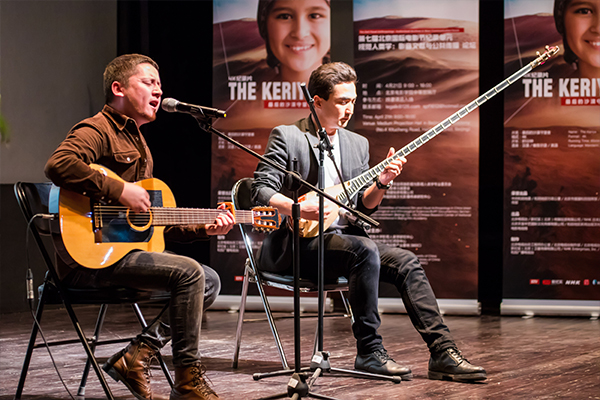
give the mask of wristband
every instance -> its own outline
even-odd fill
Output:
[[[378,175],[375,179],[376,187],[381,190],[388,190],[392,185],[393,181],[391,181],[386,185],[382,184],[379,178],[379,176]]]

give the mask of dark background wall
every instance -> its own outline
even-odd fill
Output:
[[[98,86],[101,91],[101,71],[111,58],[119,54],[135,52],[149,55],[159,64],[164,96],[195,104],[211,106],[212,97],[212,1],[163,1],[131,0],[111,2],[74,2],[97,6],[113,4],[116,9],[114,23],[116,52],[106,60],[95,65],[92,72],[98,76]],[[502,289],[502,231],[503,133],[502,128],[503,98],[500,93],[480,109],[481,127],[480,183],[479,298],[484,313],[499,313]],[[210,137],[199,129],[194,119],[182,115],[160,112],[158,120],[142,128],[155,157],[155,176],[165,181],[172,188],[179,206],[210,207]],[[39,160],[29,164],[19,164],[15,172],[8,175],[2,172],[0,198],[0,313],[25,310],[25,224],[14,200],[12,185],[16,180],[44,180],[41,169],[48,156],[69,129],[69,125],[54,133],[51,145],[37,150]],[[480,0],[480,93],[501,82],[503,77],[503,0]],[[345,0],[332,0],[332,60],[353,63],[352,2]],[[207,242],[193,245],[170,245],[170,249],[196,258],[210,264]],[[82,97],[57,91],[54,101],[68,106],[80,102]],[[98,111],[102,105],[94,103],[94,109],[88,108],[77,117],[70,120],[70,125]],[[57,112],[56,103],[49,102],[36,106],[44,113]],[[78,37],[90,52],[98,42],[86,37]],[[43,269],[34,266],[35,283],[41,282]],[[37,252],[30,245],[31,263],[36,264]],[[3,22],[7,17],[4,6],[0,3],[0,14]],[[64,25],[63,17],[57,15],[53,25]],[[5,106],[12,99],[2,96],[3,115]],[[61,42],[47,50],[53,53],[61,47]],[[34,24],[18,29],[37,30]],[[16,129],[13,133],[14,141],[22,133]],[[5,154],[11,149],[1,148],[0,155]],[[2,169],[12,167],[3,162]],[[7,36],[2,29],[3,42]],[[1,57],[6,55],[0,46]],[[35,86],[24,89],[35,91]],[[98,94],[90,96],[97,100]],[[34,148],[35,142],[27,144]],[[1,85],[3,95],[7,93]],[[69,78],[60,76],[61,81]]]

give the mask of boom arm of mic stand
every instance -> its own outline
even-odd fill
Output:
[[[334,197],[316,187],[305,180],[298,174],[288,170],[271,160],[259,154],[219,131],[212,126],[210,118],[206,118],[195,116],[194,117],[203,131],[217,135],[245,152],[285,174],[292,177],[306,187],[315,192],[319,195],[329,200],[354,215],[359,219],[375,227],[379,226],[378,222],[360,211],[352,208],[344,204]]]

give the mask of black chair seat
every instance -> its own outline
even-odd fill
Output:
[[[294,277],[291,275],[282,275],[275,273],[262,271],[258,271],[260,277],[265,281],[293,287],[294,283]],[[339,290],[340,286],[347,286],[348,282],[346,278],[342,276],[343,277],[338,277],[336,281],[325,281],[324,286],[324,291],[330,291]],[[312,280],[304,278],[299,278],[299,286],[305,290],[303,291],[316,291],[318,288],[318,283]]]
[[[164,303],[170,299],[170,293],[166,292],[146,291],[123,287],[110,287],[108,288],[64,288],[65,293],[73,304],[79,304],[83,305],[92,304],[112,304],[158,302]],[[50,282],[46,282],[38,287],[38,292],[40,299],[44,289],[47,289],[45,304],[63,304],[57,287]]]

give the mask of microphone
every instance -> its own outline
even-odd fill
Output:
[[[343,208],[339,208],[338,214],[342,217],[346,218],[350,224],[355,225],[365,230],[369,230],[372,226],[370,224],[359,219],[358,218],[357,216],[353,214],[349,211]]]
[[[184,103],[177,100],[173,98],[164,98],[162,102],[162,110],[169,112],[175,112],[186,113],[190,114],[194,116],[199,116],[209,118],[225,118],[226,116],[225,111],[220,110],[213,108],[206,107]]]

